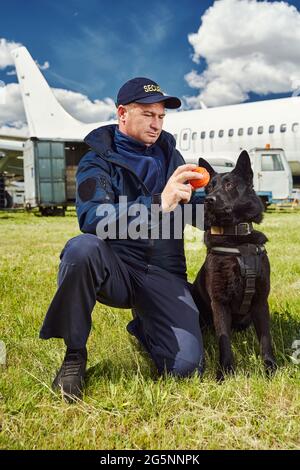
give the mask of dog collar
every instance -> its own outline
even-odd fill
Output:
[[[211,235],[233,235],[238,236],[242,235],[242,236],[251,234],[253,230],[253,227],[251,222],[249,223],[240,223],[236,225],[221,227],[223,226],[211,226],[210,231]]]

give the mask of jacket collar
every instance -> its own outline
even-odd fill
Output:
[[[100,127],[92,131],[85,137],[84,142],[88,145],[101,157],[107,160],[130,170],[127,158],[117,153],[114,141],[114,135],[117,125],[113,124]],[[161,147],[166,157],[168,162],[171,156],[171,154],[175,146],[175,139],[171,134],[165,131],[162,131],[160,136],[156,143]]]

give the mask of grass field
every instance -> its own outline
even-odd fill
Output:
[[[258,346],[253,329],[233,336],[233,345],[237,366],[236,374],[220,385],[215,381],[218,352],[213,335],[207,333],[204,338],[205,343],[207,367],[202,381],[196,377],[182,380],[158,378],[148,358],[130,341],[125,327],[131,316],[129,310],[119,310],[97,304],[93,313],[94,323],[88,344],[89,358],[88,381],[83,402],[70,405],[51,391],[50,384],[65,352],[62,340],[39,341],[38,333],[47,308],[56,289],[56,278],[60,252],[68,239],[80,232],[73,212],[64,218],[43,218],[28,214],[0,213],[0,338],[7,346],[7,365],[0,368],[0,449],[295,449],[300,447],[300,366],[291,361],[293,341],[300,339],[300,212],[266,214],[262,228],[271,241],[267,245],[272,267],[272,290],[269,298],[275,351],[279,366],[278,372],[270,381],[265,377],[258,353]],[[191,229],[187,231],[186,251],[189,279],[193,280],[205,256],[200,232]]]

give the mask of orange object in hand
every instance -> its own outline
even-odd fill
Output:
[[[201,179],[189,180],[189,182],[192,186],[195,189],[199,188],[204,187],[208,184],[210,179],[210,175],[208,171],[203,167],[198,167],[191,171],[194,171],[202,174],[203,178]]]

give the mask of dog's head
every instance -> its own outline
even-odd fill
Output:
[[[235,167],[231,172],[219,174],[215,172],[209,163],[200,157],[198,165],[207,169],[210,174],[210,181],[205,190],[206,194],[205,203],[205,212],[206,226],[217,225],[221,226],[234,225],[243,222],[251,222],[260,223],[262,220],[264,208],[260,199],[256,194],[253,188],[253,173],[250,160],[248,153],[244,150],[240,154]]]

